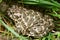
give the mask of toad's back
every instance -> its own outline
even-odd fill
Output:
[[[26,35],[36,37],[42,37],[42,36],[47,34],[47,33],[53,29],[54,25],[53,20],[49,15],[44,15],[43,17],[43,14],[37,11],[31,10],[33,9],[28,9],[21,6],[18,7],[17,5],[11,5],[13,6],[9,8],[7,12],[9,16],[12,20],[14,20],[15,25],[18,32],[19,33],[23,33],[21,34]]]

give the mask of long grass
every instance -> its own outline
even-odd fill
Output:
[[[60,8],[60,3],[56,2],[58,1],[50,0],[21,0],[23,1],[19,1],[19,3],[22,3],[30,5],[36,5],[47,8]]]
[[[2,1],[3,0],[0,0],[0,4]]]
[[[60,14],[59,14],[55,11],[59,11],[57,10],[60,9],[60,3],[56,2],[58,1],[52,0],[23,0],[21,1],[17,0],[19,4],[20,3],[31,5],[32,5],[36,6],[34,5],[38,6],[50,9],[52,9],[52,11],[49,15],[53,16],[54,17],[58,17],[60,20]],[[59,31],[54,33],[49,32],[47,35],[42,38],[34,39],[37,40],[60,40],[60,32]],[[15,36],[19,38],[19,40],[30,40],[25,37],[21,35],[20,35],[13,30],[15,29],[13,29],[9,26],[6,24],[5,24],[3,20],[2,21],[0,16],[0,24],[4,26],[7,30],[14,34]],[[60,24],[55,24],[58,26],[60,26]],[[2,1],[4,0],[0,0],[0,4]],[[57,28],[57,30],[60,30],[60,28]],[[57,36],[57,37],[54,36],[58,35]],[[3,15],[3,17],[4,17],[4,16]],[[59,22],[60,22],[60,21],[59,20]]]
[[[12,33],[21,40],[28,40],[26,38],[20,35],[13,30],[15,29],[13,29],[4,23],[1,19],[0,17],[0,24],[4,26],[6,29]]]

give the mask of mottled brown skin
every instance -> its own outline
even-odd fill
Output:
[[[23,33],[21,34],[26,35],[36,37],[43,37],[45,35],[54,28],[54,25],[53,20],[50,16],[45,14],[43,17],[43,13],[37,12],[39,11],[33,11],[35,10],[25,8],[21,6],[18,7],[18,5],[12,5],[12,7],[8,9],[7,14],[8,12],[9,17],[13,20],[14,20],[15,25],[16,27],[16,31],[17,29],[18,33]]]

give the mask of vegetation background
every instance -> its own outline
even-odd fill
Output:
[[[0,40],[60,40],[60,0],[0,0]],[[43,8],[40,9],[45,11],[43,12],[46,13],[51,16],[53,17],[55,25],[55,28],[52,30],[54,30],[52,34],[52,32],[50,32],[45,36],[41,38],[35,39],[30,38],[32,37],[28,37],[21,35],[20,35],[14,31],[14,27],[12,23],[12,20],[9,19],[8,16],[5,15],[5,11],[6,11],[4,6],[4,9],[1,5],[2,2],[6,2],[7,4],[11,4],[11,2],[14,3],[15,2],[16,3],[20,3],[26,5],[36,6],[37,7],[38,6]],[[2,5],[4,5],[3,3]],[[7,6],[6,8],[8,8]]]

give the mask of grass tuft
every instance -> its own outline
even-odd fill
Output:
[[[21,40],[28,40],[26,38],[20,35],[13,30],[15,29],[13,29],[7,25],[0,19],[0,24],[2,25],[8,30]]]

